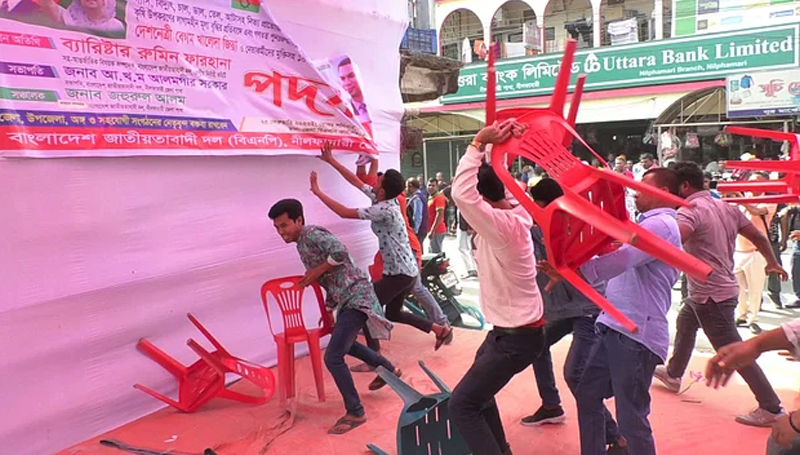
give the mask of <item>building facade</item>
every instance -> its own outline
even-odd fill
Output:
[[[658,154],[662,160],[691,159],[703,164],[755,152],[764,158],[778,156],[782,146],[723,134],[724,125],[748,125],[775,129],[794,130],[796,115],[791,109],[755,110],[737,109],[738,114],[729,116],[728,83],[736,89],[733,102],[746,104],[765,94],[800,99],[788,92],[800,90],[793,79],[800,64],[798,45],[800,38],[800,2],[776,0],[436,0],[433,13],[440,55],[465,62],[458,80],[459,90],[430,103],[407,105],[417,125],[426,130],[425,148],[404,160],[404,171],[411,174],[451,173],[472,134],[483,125],[484,113],[487,42],[496,42],[498,108],[546,106],[566,41],[573,38],[579,43],[572,75],[587,74],[587,84],[578,117],[578,131],[603,156],[623,154],[635,160],[643,151]],[[765,72],[774,74],[772,86],[764,88],[752,82]],[[746,116],[740,113],[758,111],[759,115]],[[582,156],[579,146],[573,150]]]

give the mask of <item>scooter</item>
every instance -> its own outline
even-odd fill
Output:
[[[444,253],[422,255],[421,281],[434,297],[452,326],[477,330],[483,330],[486,320],[480,310],[459,303],[456,298],[462,291],[457,277],[451,269],[449,260]],[[410,295],[405,302],[405,307],[411,312],[423,317],[428,317],[414,297]],[[467,315],[476,322],[466,322],[461,315]]]

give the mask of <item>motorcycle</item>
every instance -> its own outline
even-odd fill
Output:
[[[463,305],[455,298],[462,293],[457,276],[451,269],[449,260],[444,253],[422,255],[422,263],[421,278],[424,285],[434,297],[452,326],[477,330],[483,330],[485,323],[484,315],[479,310],[470,306]],[[405,306],[409,311],[422,317],[427,317],[427,315],[413,296],[408,296],[405,302]],[[475,323],[465,321],[462,315],[468,315],[477,322]]]

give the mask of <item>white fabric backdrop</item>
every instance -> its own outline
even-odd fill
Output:
[[[304,156],[232,157],[12,160],[0,160],[0,341],[0,404],[0,440],[6,453],[39,455],[52,453],[156,410],[161,403],[132,388],[138,382],[170,395],[176,392],[173,378],[134,348],[138,338],[145,337],[187,365],[197,358],[185,345],[186,338],[203,339],[184,315],[192,311],[233,354],[264,364],[275,364],[275,351],[259,296],[260,285],[269,278],[303,273],[294,245],[285,245],[277,236],[265,214],[272,203],[285,196],[304,200],[308,222],[327,226],[345,242],[362,267],[369,265],[377,245],[365,222],[339,220],[308,192],[308,173],[318,169],[322,187],[336,197],[354,206],[368,202],[316,159]],[[360,67],[383,167],[399,167],[399,122],[403,109],[398,86],[399,58],[397,51],[407,20],[407,6],[404,0],[292,0],[266,1],[282,27],[315,59],[347,52]]]

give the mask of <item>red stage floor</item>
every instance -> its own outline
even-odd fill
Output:
[[[122,455],[126,452],[98,445],[99,439],[115,439],[130,445],[168,453],[201,454],[205,448],[212,448],[220,455],[252,455],[310,453],[319,454],[366,454],[366,443],[373,443],[390,453],[396,453],[395,439],[396,423],[403,403],[388,386],[377,392],[367,392],[367,385],[373,378],[373,374],[354,374],[370,422],[343,436],[329,436],[326,431],[343,412],[343,406],[330,376],[326,373],[327,402],[317,401],[308,357],[298,361],[297,376],[298,398],[289,403],[289,409],[281,409],[276,398],[266,405],[256,407],[219,400],[214,401],[194,414],[183,414],[169,407],[103,435],[60,452],[64,454]],[[655,385],[652,390],[653,401],[651,419],[659,453],[668,455],[747,454],[763,454],[770,430],[743,426],[734,422],[734,416],[756,406],[748,387],[737,377],[725,390],[715,391],[697,383],[685,394],[676,396]],[[561,376],[561,367],[570,340],[566,339],[553,348],[559,386],[568,416],[564,425],[529,428],[518,424],[520,418],[533,412],[540,404],[531,370],[520,374],[499,394],[498,400],[514,455],[543,454],[579,454],[578,431],[574,402]],[[425,394],[437,391],[415,362],[422,360],[450,386],[455,386],[466,369],[485,333],[459,330],[453,345],[433,352],[433,339],[405,326],[395,328],[393,342],[386,344],[385,353],[404,370],[404,380]],[[772,354],[763,356],[761,363],[788,409],[797,407],[796,390],[800,377],[800,366]],[[689,370],[703,370],[707,357],[695,356]],[[247,384],[236,385],[246,391]]]

